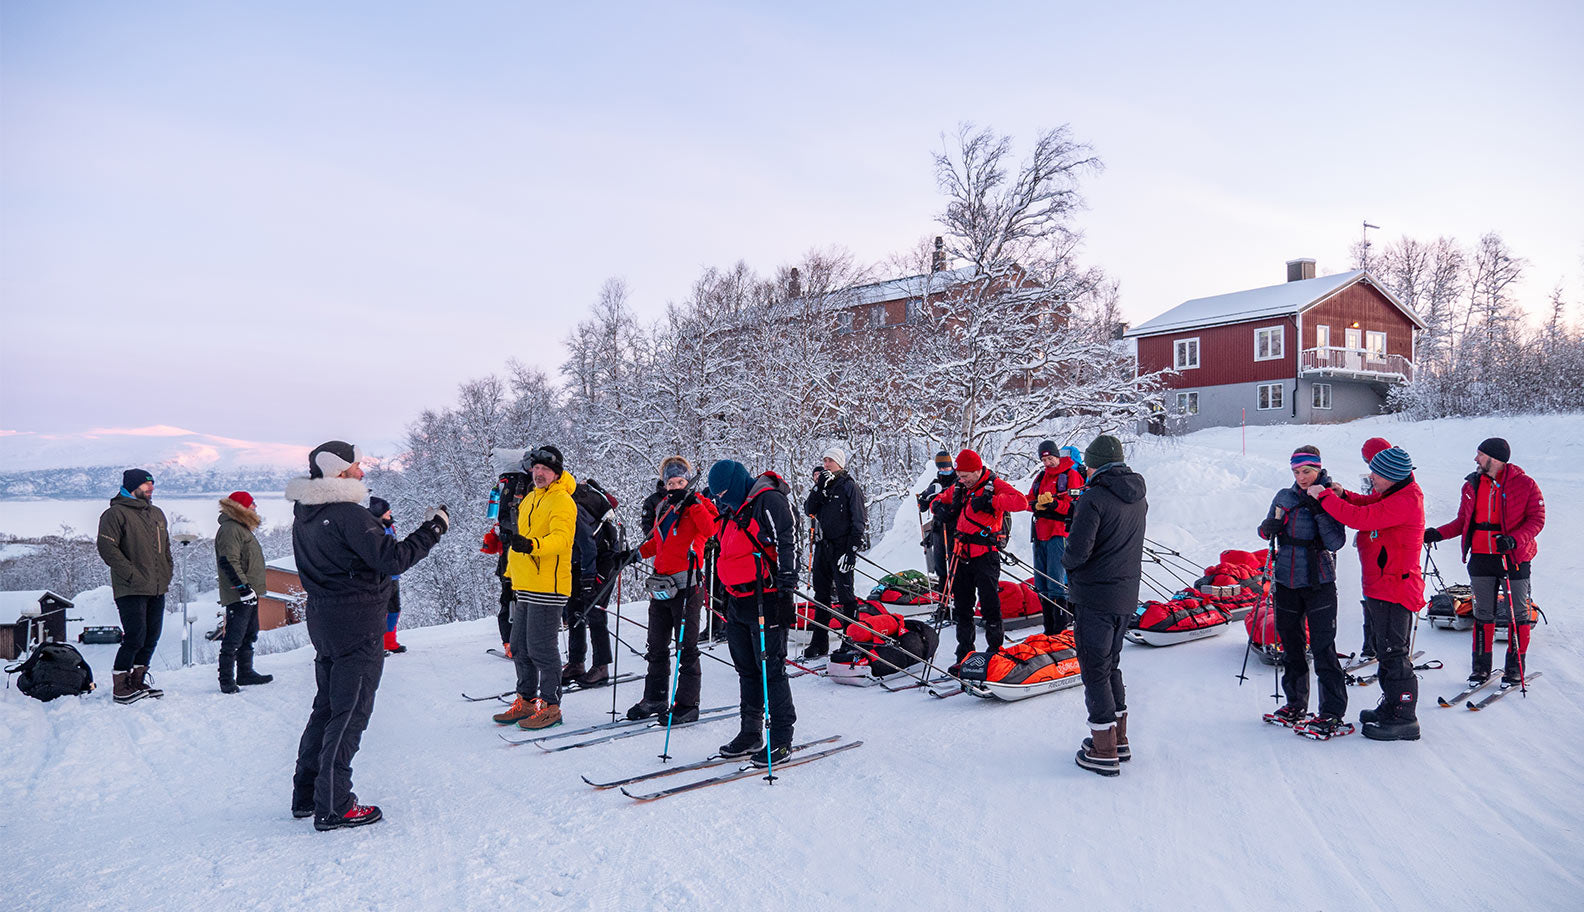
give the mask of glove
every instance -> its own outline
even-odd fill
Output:
[[[1049,492],[1041,492],[1036,499],[1036,508],[1043,508],[1048,506],[1054,501],[1054,495]]]
[[[707,558],[714,558],[718,557],[721,547],[718,537],[712,537],[706,541],[704,548],[704,556]]]
[[[829,481],[831,477],[831,473],[823,467],[819,467],[814,470],[813,475],[814,484],[818,487],[824,487]]]
[[[920,513],[930,509],[929,498],[925,493],[915,494],[918,510]]]
[[[1001,551],[999,554],[1000,559],[1003,564],[1010,565],[1016,561],[1015,556],[1009,551]]]
[[[502,536],[507,542],[510,549],[518,553],[527,555],[532,553],[534,549],[534,543],[532,539],[515,532],[505,532]]]
[[[778,591],[777,596],[775,617],[771,618],[769,623],[773,625],[785,626],[790,628],[796,621],[796,609],[794,592],[789,588],[784,588]]]
[[[987,513],[993,512],[992,493],[988,485],[982,490],[973,496],[970,502],[972,507],[978,512]]]
[[[438,519],[437,533],[443,535],[449,530],[449,515],[447,509],[444,505],[427,508],[425,515],[424,520],[427,523]]]
[[[245,586],[238,591],[241,597],[239,604],[249,608],[257,607],[259,603],[259,597],[252,588]]]
[[[1444,535],[1438,530],[1434,528],[1426,528],[1423,535],[1423,543],[1430,544],[1438,543],[1444,540]]]
[[[836,572],[843,574],[852,572],[855,566],[856,555],[856,551],[849,551],[839,556],[836,562]]]
[[[1263,520],[1258,529],[1258,533],[1261,538],[1268,540],[1273,538],[1280,533],[1283,527],[1283,522],[1273,517]]]
[[[1516,549],[1516,541],[1512,536],[1504,534],[1499,534],[1494,539],[1495,545],[1499,553],[1506,554]]]
[[[479,552],[492,555],[500,554],[503,549],[503,544],[497,530],[499,526],[491,528],[485,535]]]

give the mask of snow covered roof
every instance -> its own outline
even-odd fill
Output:
[[[46,595],[50,595],[69,603],[70,599],[48,590],[19,590],[0,592],[0,623],[12,623],[26,614],[33,615],[38,613],[40,609],[39,599]]]
[[[1133,338],[1208,326],[1242,322],[1298,313],[1358,282],[1366,282],[1383,294],[1419,327],[1423,329],[1424,323],[1413,310],[1405,305],[1364,270],[1352,271],[1186,301],[1125,333],[1125,337]]]
[[[922,296],[941,292],[953,285],[968,281],[976,275],[976,267],[970,266],[897,278],[844,290],[838,297],[840,308]]]
[[[272,560],[266,562],[266,567],[272,569],[293,573],[298,573],[294,555],[292,556],[286,556]]]

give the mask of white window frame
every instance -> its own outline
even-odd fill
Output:
[[[1174,340],[1174,369],[1179,371],[1200,368],[1200,353],[1201,349],[1199,336],[1190,338]],[[1183,356],[1189,343],[1192,343],[1192,363],[1188,363],[1188,359]]]
[[[1362,331],[1357,328],[1347,327],[1344,332],[1345,340],[1345,348],[1352,351],[1363,351],[1363,340]]]
[[[1387,349],[1387,333],[1383,331],[1365,331],[1365,351],[1378,357],[1385,357]],[[1376,344],[1378,340],[1378,348]]]
[[[915,323],[921,320],[923,316],[924,300],[921,296],[907,299],[906,308],[906,322],[911,323]]]
[[[1278,360],[1284,357],[1285,326],[1280,326],[1258,328],[1254,330],[1254,361]],[[1260,349],[1262,339],[1271,340],[1266,343],[1267,354],[1261,356]]]
[[[1177,405],[1179,413],[1186,415],[1197,415],[1199,411],[1199,391],[1178,391],[1177,396]]]
[[[1259,384],[1256,393],[1256,410],[1260,411],[1273,410],[1281,410],[1284,406],[1284,383],[1280,382]],[[1260,404],[1262,397],[1267,404]]]
[[[1333,408],[1333,396],[1332,385],[1327,383],[1315,383],[1312,387],[1312,408],[1319,410],[1329,410]]]
[[[1316,333],[1316,348],[1321,350],[1329,348],[1331,344],[1330,335],[1330,325],[1318,325],[1315,327]]]

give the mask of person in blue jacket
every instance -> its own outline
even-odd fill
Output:
[[[1289,459],[1295,484],[1278,492],[1257,534],[1276,543],[1276,559],[1272,571],[1276,629],[1283,651],[1283,690],[1287,703],[1271,715],[1271,721],[1291,727],[1299,723],[1327,737],[1342,729],[1347,706],[1345,675],[1335,649],[1338,610],[1334,553],[1346,545],[1346,532],[1338,521],[1325,512],[1306,490],[1313,485],[1330,485],[1318,448],[1305,445],[1295,450]],[[1308,722],[1309,676],[1306,647],[1313,655],[1319,690],[1318,717]]]
[[[401,608],[400,603],[399,586],[400,574],[391,575],[390,600],[387,607],[386,630],[383,641],[383,647],[387,655],[407,652],[406,647],[397,641],[396,632]],[[371,496],[368,509],[382,524],[385,535],[395,539],[394,520],[389,502],[377,496]]]

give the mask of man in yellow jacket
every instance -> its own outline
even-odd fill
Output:
[[[560,699],[561,661],[558,639],[562,611],[572,591],[572,548],[578,511],[571,495],[577,481],[564,470],[563,456],[556,447],[547,445],[532,449],[522,460],[522,469],[531,476],[535,487],[520,501],[516,530],[501,529],[500,537],[508,549],[507,572],[515,597],[511,610],[511,650],[517,673],[516,699],[508,710],[493,716],[495,722],[535,730],[561,724]]]

